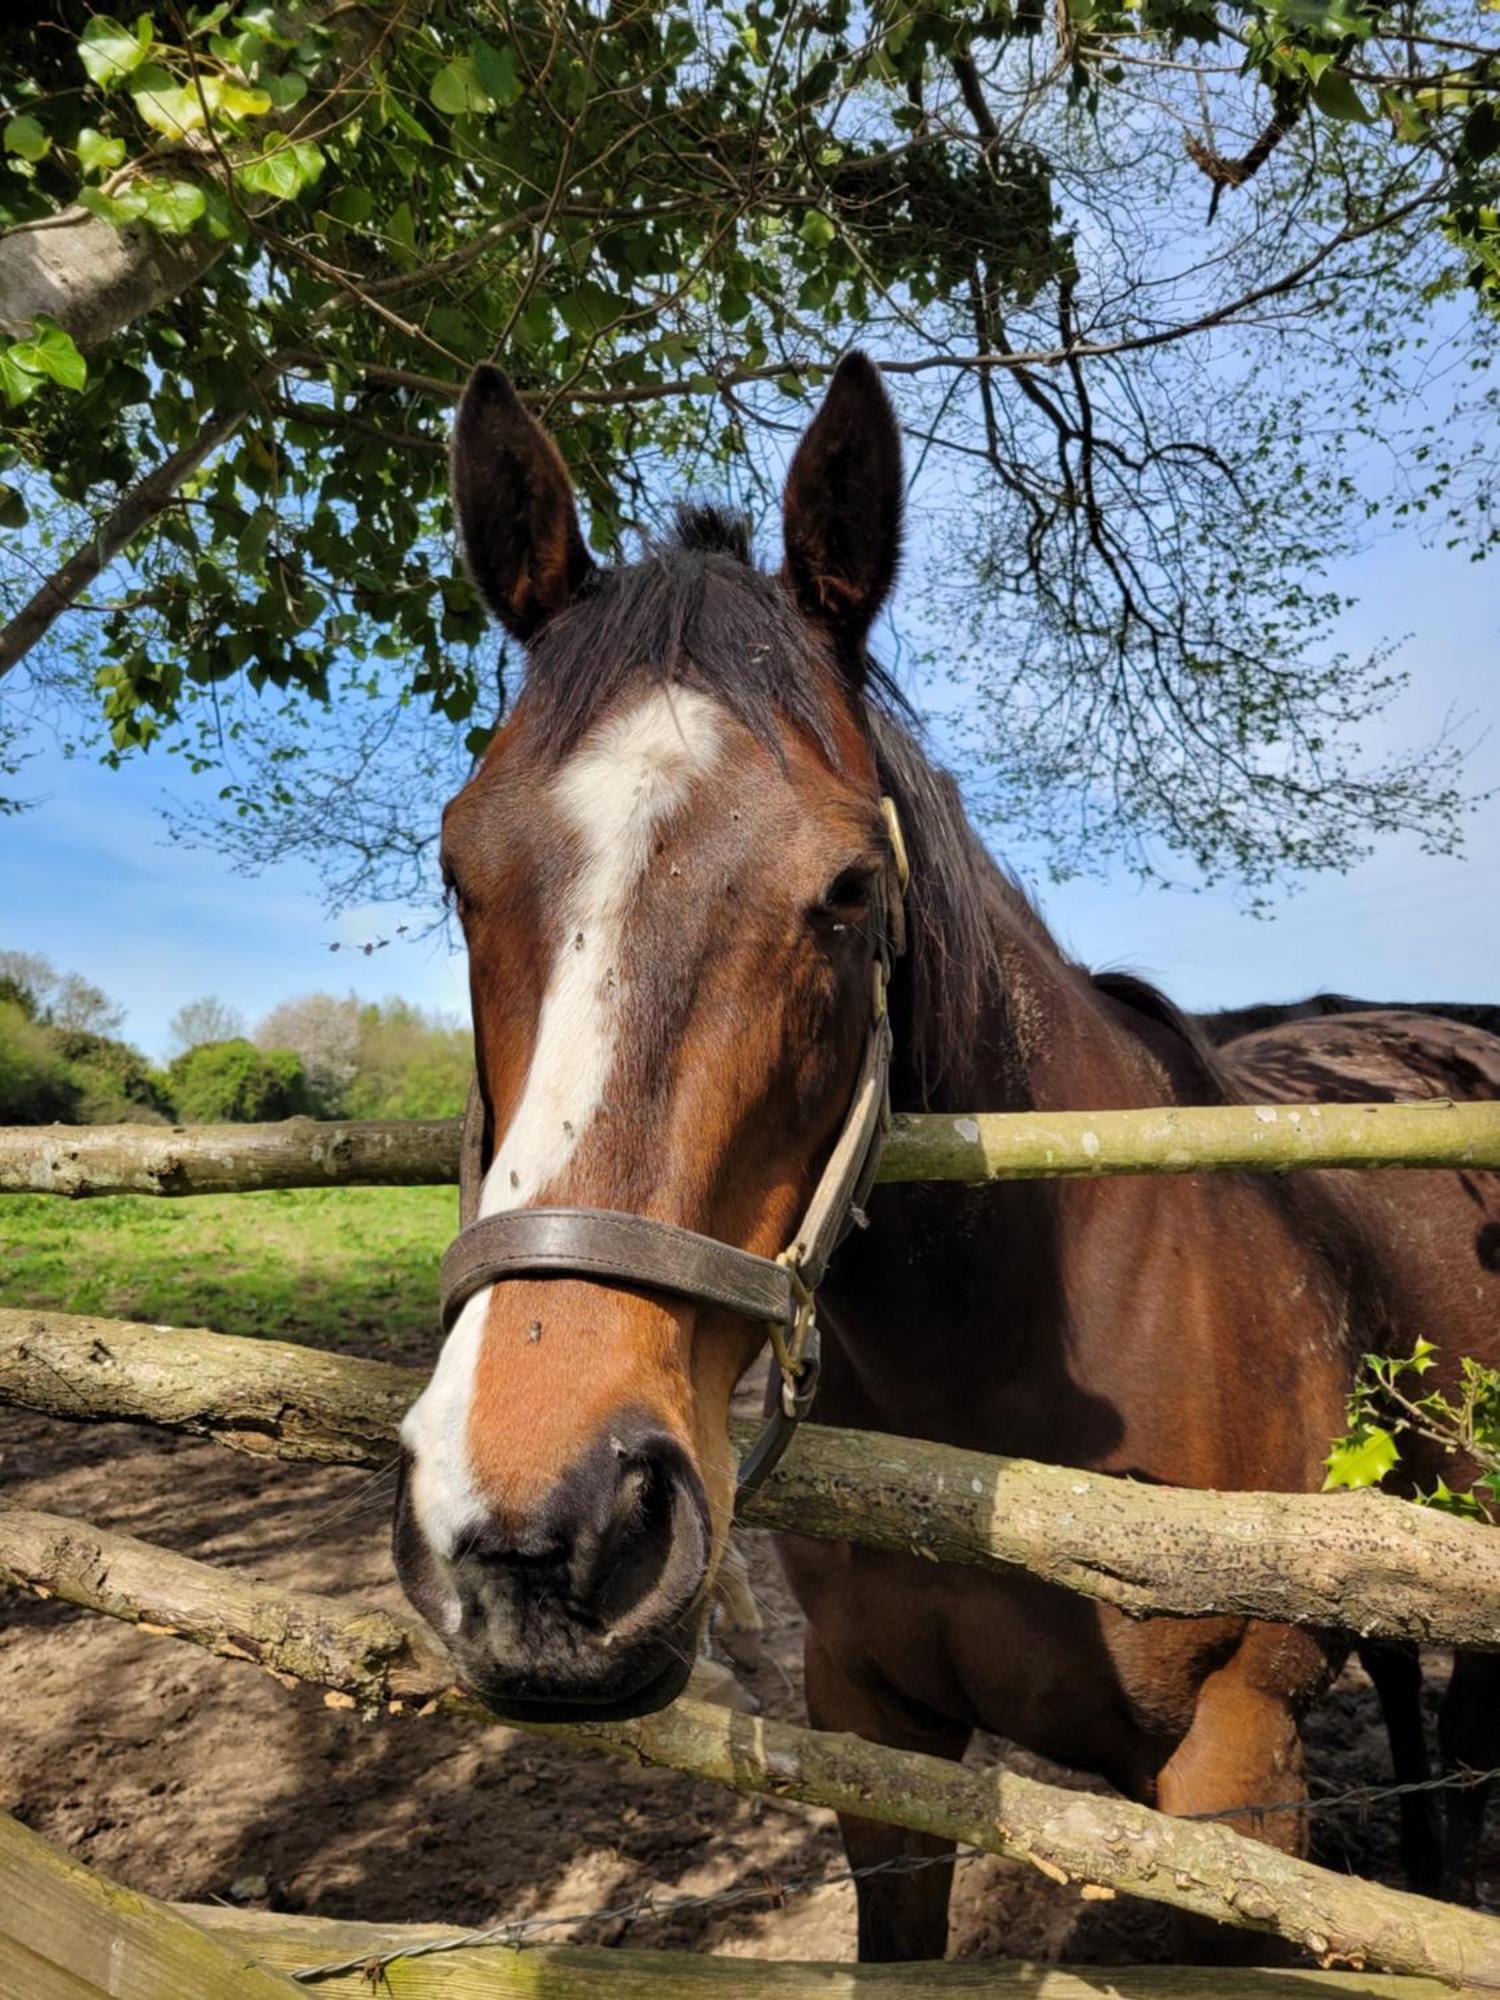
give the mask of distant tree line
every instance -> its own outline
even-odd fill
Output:
[[[0,950],[0,1124],[265,1121],[293,1116],[391,1118],[453,1115],[462,1108],[473,1061],[468,1028],[401,1000],[372,1003],[317,992],[282,1003],[248,1032],[242,1015],[213,995],[184,1003],[170,1022],[171,1057],[160,1067],[118,1035],[125,1014],[100,988],[34,954]]]

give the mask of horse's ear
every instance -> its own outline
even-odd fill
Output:
[[[891,588],[900,558],[903,483],[899,426],[875,365],[857,350],[846,355],[836,369],[823,404],[793,457],[784,496],[785,577],[805,613],[831,628],[848,659],[861,659],[863,639]]]
[[[572,598],[593,567],[581,533],[567,470],[554,442],[523,406],[507,374],[487,363],[475,369],[461,401],[454,434],[452,460],[455,509],[468,570],[491,611],[516,638],[526,642]]]

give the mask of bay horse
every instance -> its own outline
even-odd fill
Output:
[[[741,521],[700,507],[634,564],[602,568],[588,555],[562,457],[498,368],[476,370],[457,416],[452,462],[457,518],[470,573],[493,614],[528,651],[525,685],[476,772],[445,810],[442,857],[470,956],[486,1218],[607,1210],[771,1260],[782,1251],[846,1128],[890,937],[883,902],[902,826],[911,869],[888,996],[895,1108],[950,1114],[1317,1097],[1500,1094],[1500,1041],[1450,1021],[1302,1021],[1219,1050],[1144,982],[1072,964],[968,824],[954,783],[925,757],[866,641],[899,567],[903,487],[899,428],[875,368],[857,353],[842,361],[789,467],[780,571],[757,569]],[[1316,1490],[1360,1354],[1435,1339],[1444,1371],[1500,1348],[1500,1202],[1494,1175],[1398,1174],[1197,1175],[878,1187],[819,1294],[824,1355],[814,1419],[1197,1488]],[[465,1289],[430,1382],[406,1418],[393,1547],[404,1586],[476,1690],[501,1713],[564,1719],[641,1714],[684,1686],[734,1509],[729,1400],[765,1339],[745,1311],[585,1265],[575,1252],[561,1270],[523,1268]],[[1034,1579],[788,1536],[781,1555],[806,1619],[806,1699],[813,1724],[955,1759],[983,1727],[1173,1813],[1223,1812],[1285,1847],[1302,1839],[1299,1722],[1340,1656],[1337,1639],[1238,1617],[1138,1621]],[[935,1865],[860,1877],[859,1950],[865,1960],[942,1955],[952,1850],[922,1835],[848,1818],[842,1832],[853,1867],[924,1855]],[[1496,1665],[1461,1661],[1447,1754],[1475,1766],[1500,1762]],[[1448,1886],[1470,1887],[1478,1834],[1456,1819]]]

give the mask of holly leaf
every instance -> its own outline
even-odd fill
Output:
[[[1312,93],[1313,101],[1325,115],[1344,122],[1372,123],[1372,115],[1348,79],[1336,70],[1329,69],[1314,84]]]
[[[1351,1434],[1336,1445],[1326,1461],[1328,1470],[1322,1490],[1359,1489],[1375,1486],[1399,1463],[1399,1453],[1395,1440],[1389,1432],[1378,1426],[1368,1426]]]

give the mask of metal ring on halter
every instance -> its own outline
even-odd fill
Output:
[[[485,1165],[485,1107],[476,1077],[466,1110],[460,1153],[460,1230],[442,1260],[441,1291],[445,1331],[466,1302],[487,1286],[524,1273],[636,1285],[759,1319],[767,1328],[777,1372],[765,1427],[740,1465],[739,1493],[752,1492],[773,1470],[813,1403],[821,1369],[815,1295],[833,1252],[864,1207],[890,1124],[889,1075],[892,1042],[887,1000],[890,963],[905,947],[904,895],[910,878],[907,851],[894,802],[886,796],[880,803],[891,846],[875,905],[877,923],[869,1032],[850,1106],[791,1245],[772,1260],[696,1232],[648,1218],[605,1210],[564,1207],[519,1208],[480,1218],[477,1213]]]

